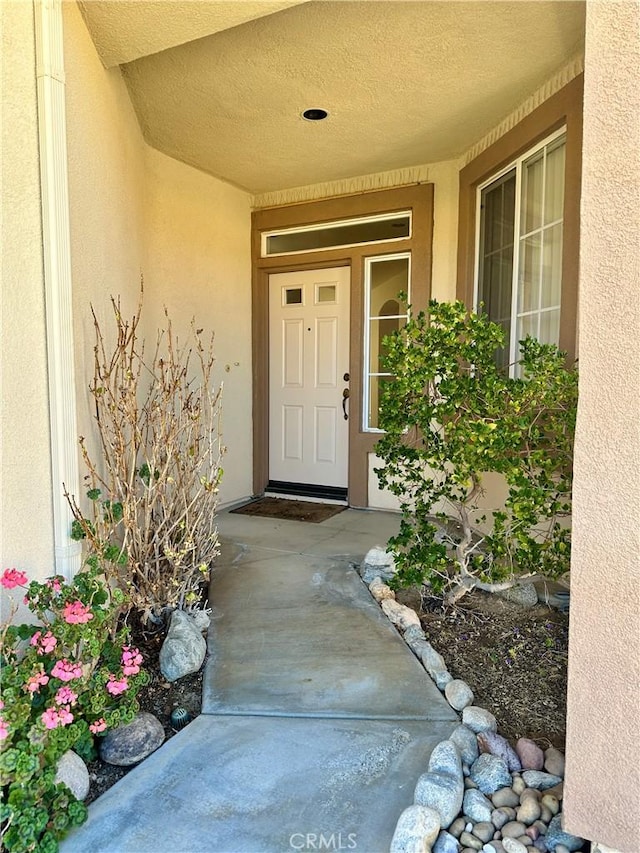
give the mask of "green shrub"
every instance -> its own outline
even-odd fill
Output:
[[[402,513],[400,533],[388,543],[397,557],[397,584],[428,583],[454,600],[473,587],[491,590],[505,589],[537,574],[555,578],[569,570],[572,457],[577,400],[577,370],[566,368],[564,354],[554,346],[541,344],[531,337],[520,343],[519,378],[511,378],[497,367],[496,351],[505,344],[503,330],[483,315],[467,312],[463,304],[430,302],[429,316],[421,314],[385,340],[384,370],[396,377],[382,388],[380,423],[385,432],[375,450],[385,465],[376,470],[381,484],[400,498]],[[479,510],[484,475],[490,471],[503,476],[509,492],[504,506],[488,511]]]

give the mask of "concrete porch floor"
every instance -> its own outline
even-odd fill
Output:
[[[359,563],[370,546],[384,543],[398,526],[397,514],[347,510],[322,523],[313,524],[222,513],[218,519],[222,548],[211,585],[212,619],[201,716],[131,772],[89,807],[89,821],[62,842],[61,853],[267,853],[318,849],[321,835],[329,846],[320,849],[349,849],[366,853],[387,852],[399,813],[412,802],[413,790],[435,744],[449,735],[458,719],[369,594],[350,563]]]

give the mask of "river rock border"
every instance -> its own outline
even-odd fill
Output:
[[[453,678],[442,657],[427,640],[416,611],[395,601],[395,593],[385,582],[392,574],[390,555],[376,554],[378,566],[386,569],[372,577],[371,551],[365,559],[360,572],[372,595],[455,711],[462,713],[462,722],[447,739],[437,744],[431,755],[427,770],[418,778],[413,803],[399,817],[389,853],[560,853],[571,853],[582,850],[586,841],[563,830],[561,804],[563,793],[564,755],[553,747],[544,751],[533,741],[522,737],[514,747],[497,732],[497,721],[489,711],[473,704],[474,694],[466,681]]]

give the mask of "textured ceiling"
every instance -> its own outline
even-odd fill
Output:
[[[107,68],[201,38],[298,4],[307,0],[263,0],[256,2],[252,0],[171,0],[80,0],[80,6],[102,62]]]
[[[584,3],[519,0],[515,2],[402,2],[354,2],[308,2],[124,64],[123,71],[146,141],[167,154],[257,194],[458,157],[584,47]],[[189,18],[191,7],[213,14],[217,6],[258,7],[269,3],[174,3]],[[311,123],[300,118],[302,109],[321,106],[331,114],[325,122]]]

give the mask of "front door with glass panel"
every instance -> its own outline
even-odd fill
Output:
[[[313,487],[327,487],[346,492],[348,475],[349,305],[350,270],[346,267],[269,275],[269,413],[269,479],[271,484],[301,486],[300,493],[314,494]]]

